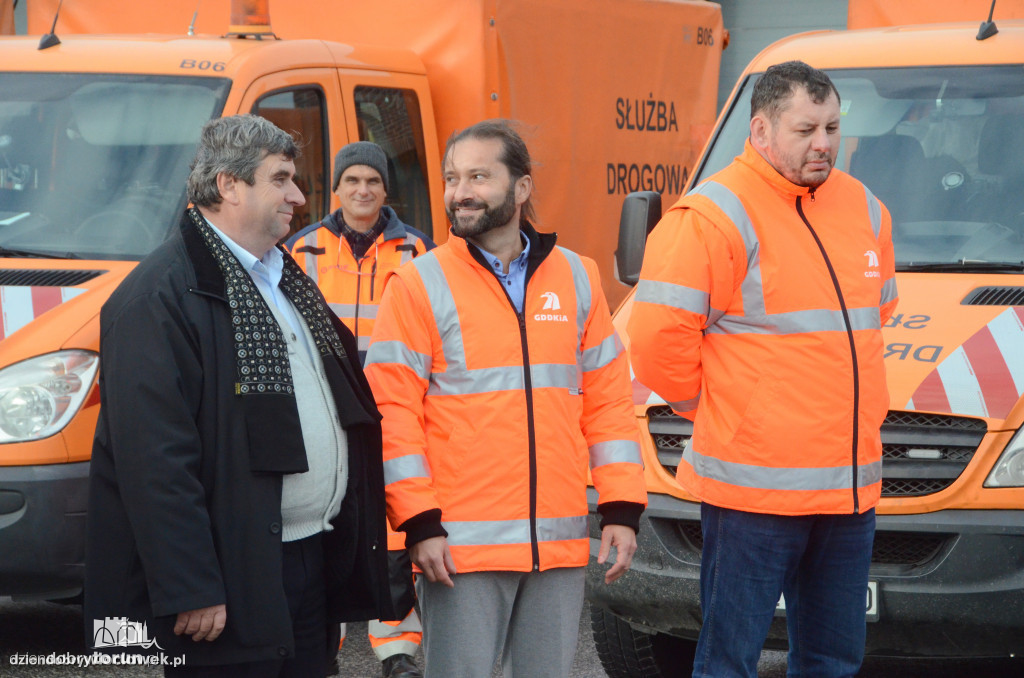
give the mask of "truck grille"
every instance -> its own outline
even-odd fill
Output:
[[[963,472],[987,432],[987,423],[982,419],[901,411],[889,411],[881,430],[883,446],[883,472],[882,497],[922,496],[942,491],[951,485]]]
[[[882,426],[883,460],[882,497],[922,496],[939,492],[950,486],[965,469],[987,431],[987,423],[981,419],[890,410]],[[681,459],[685,443],[692,436],[693,422],[676,416],[667,405],[648,408],[648,428],[656,447],[659,463],[674,476]]]
[[[871,560],[872,565],[893,565],[917,567],[924,565],[942,551],[952,536],[947,534],[878,531],[875,536]],[[681,520],[674,523],[677,534],[684,548],[698,554],[702,551],[703,540],[700,521]]]
[[[962,300],[961,305],[986,305],[1015,306],[1024,305],[1024,287],[1016,286],[988,286],[975,289]]]

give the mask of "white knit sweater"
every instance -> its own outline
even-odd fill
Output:
[[[321,357],[315,351],[315,342],[300,315],[296,312],[302,330],[305,334],[305,345],[271,304],[281,327],[288,347],[296,401],[309,469],[306,473],[284,475],[282,501],[282,540],[287,542],[301,539],[332,529],[329,521],[338,514],[346,490],[348,477],[347,437],[340,425],[333,396],[325,374]],[[307,350],[306,346],[314,348],[312,356]]]

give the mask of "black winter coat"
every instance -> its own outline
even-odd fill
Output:
[[[94,621],[112,617],[147,623],[149,636],[168,654],[184,654],[188,665],[248,662],[291,656],[294,651],[290,618],[281,578],[281,475],[308,469],[294,396],[277,394],[238,396],[233,334],[221,271],[187,215],[175,235],[137,266],[107,301],[101,312],[101,407],[91,462],[85,585],[85,620],[87,643],[92,648]],[[348,357],[323,360],[348,442],[349,482],[340,513],[324,535],[328,577],[328,616],[331,621],[395,618],[388,587],[380,417],[358,361],[356,344],[350,332],[334,318]],[[224,633],[215,642],[196,642],[172,632],[177,613],[225,603],[228,617]]]

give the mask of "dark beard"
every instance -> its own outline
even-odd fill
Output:
[[[491,230],[503,226],[513,219],[516,213],[515,194],[515,186],[513,182],[509,189],[502,204],[495,208],[480,202],[469,200],[458,204],[450,203],[447,209],[447,215],[452,227],[452,232],[459,237],[468,238],[478,237]],[[456,216],[455,209],[458,205],[470,207],[484,207],[483,211],[477,218],[476,222],[469,225],[462,225]]]

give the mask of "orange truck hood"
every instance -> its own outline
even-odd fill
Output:
[[[29,358],[65,348],[77,348],[98,351],[99,343],[98,315],[103,303],[134,266],[135,262],[111,261],[53,261],[47,260],[5,259],[0,262],[0,368]]]
[[[965,303],[977,290],[1007,286],[1016,282],[1005,275],[898,273],[899,306],[883,332],[886,345],[885,361],[892,408],[936,412],[989,418],[992,431],[1004,428],[1007,420],[1020,423],[1018,402],[1024,390],[1024,307]]]

